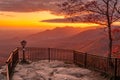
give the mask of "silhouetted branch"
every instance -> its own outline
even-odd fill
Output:
[[[69,12],[70,13],[70,17],[76,16],[77,14],[77,16],[82,15],[78,18],[80,19],[74,18],[73,21],[77,21],[79,20],[81,22],[89,22],[96,23],[102,25],[106,25],[108,29],[109,46],[109,52],[108,57],[111,58],[112,52],[112,32],[111,34],[112,29],[111,28],[113,23],[120,20],[120,5],[119,7],[120,3],[119,0],[94,0],[86,2],[81,0],[80,1],[79,3],[79,0],[68,0],[68,2],[63,4],[65,5],[63,6],[67,6],[69,3],[69,7],[64,7],[64,10],[62,10],[66,13],[67,12],[69,16]],[[87,13],[86,14],[86,15],[83,14]]]

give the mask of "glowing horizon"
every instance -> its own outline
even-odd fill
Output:
[[[79,27],[83,28],[85,27],[98,26],[97,24],[93,24],[87,23],[88,24],[84,23],[55,23],[41,22],[39,21],[51,19],[64,18],[64,16],[57,16],[52,14],[48,11],[43,11],[41,12],[29,12],[27,13],[23,12],[25,13],[18,12],[20,13],[16,12],[0,12],[0,18],[1,16],[0,20],[0,24],[1,22],[0,27],[2,29],[51,29],[57,27],[62,27],[66,26]]]

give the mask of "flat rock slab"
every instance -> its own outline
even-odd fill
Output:
[[[48,60],[40,60],[42,61],[32,62],[29,64],[19,64],[16,66],[14,74],[12,80],[108,80],[103,77],[99,75],[101,74],[90,70],[78,67],[76,65],[72,64],[67,64],[63,62],[59,61],[53,61],[49,62]]]

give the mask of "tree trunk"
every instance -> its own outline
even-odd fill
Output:
[[[106,2],[106,9],[107,7],[106,15],[107,21],[108,33],[109,43],[108,48],[109,46],[109,49],[108,52],[109,50],[108,55],[108,61],[110,66],[114,66],[112,64],[111,58],[112,52],[112,40],[111,27],[111,23],[112,25],[110,18],[109,12],[110,12],[109,8],[110,8],[109,0]]]
[[[109,48],[108,59],[109,65],[112,69],[114,66],[114,64],[112,62],[112,57],[111,59],[112,55],[112,45],[113,43],[111,31],[111,25],[109,23],[108,27],[108,31],[109,39],[109,46],[108,44]]]
[[[112,54],[112,38],[111,29],[111,25],[108,25],[108,29],[109,41],[109,49],[108,58],[111,58]]]

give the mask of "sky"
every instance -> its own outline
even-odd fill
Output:
[[[1,23],[0,25],[1,29],[50,29],[55,27],[59,27],[70,26],[78,27],[82,26],[81,27],[85,26],[87,27],[92,25],[95,26],[97,25],[93,24],[89,25],[90,24],[76,23],[77,24],[73,23],[54,23],[46,22],[42,22],[43,20],[56,19],[61,19],[65,17],[63,16],[57,16],[52,14],[48,11],[31,12],[21,12],[23,13],[19,12],[11,12],[1,11],[0,14],[0,23]]]
[[[62,19],[65,17],[60,15],[59,16],[59,11],[58,6],[55,5],[62,2],[62,0],[49,0],[51,1],[47,0],[0,0],[0,29],[51,29],[55,27],[74,26],[72,27],[85,27],[96,26],[96,24],[92,24],[78,23],[63,23],[43,22],[44,20],[55,19]]]
[[[97,24],[83,23],[63,23],[61,22],[62,23],[52,22],[47,22],[47,20],[62,19],[64,18],[64,15],[60,15],[60,10],[58,6],[56,5],[62,3],[63,1],[67,1],[65,0],[0,0],[0,29],[51,29],[57,27],[71,26],[76,27],[80,27],[84,28],[85,27],[89,27],[98,26]]]

